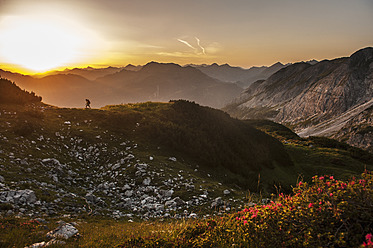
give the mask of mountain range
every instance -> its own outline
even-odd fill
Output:
[[[212,78],[203,73],[199,70],[190,66],[184,67],[173,63],[165,64],[151,62],[142,67],[128,66],[124,68],[116,68],[112,67],[101,69],[95,69],[91,68],[66,70],[61,72],[54,72],[42,77],[38,76],[28,76],[16,73],[0,70],[0,74],[3,78],[7,78],[16,82],[22,88],[36,93],[43,96],[44,102],[54,105],[66,107],[80,107],[84,106],[84,99],[90,99],[93,107],[104,106],[110,104],[116,104],[133,102],[156,101],[167,101],[175,99],[184,99],[197,102],[200,104],[217,108],[221,108],[237,96],[243,90],[239,86]]]
[[[264,66],[260,67],[253,67],[246,69],[239,67],[233,67],[227,64],[219,65],[215,63],[210,65],[192,65],[207,75],[213,78],[219,79],[219,80],[228,82],[235,83],[241,87],[245,88],[249,86],[254,82],[263,79],[267,79],[271,75],[277,71],[287,66],[279,62],[278,62],[268,67]]]
[[[321,61],[315,64],[305,63],[297,63],[286,67],[276,72],[266,80],[258,80],[242,92],[240,96],[224,109],[233,116],[243,119],[252,118],[268,118],[291,127],[301,136],[326,136],[335,137],[352,144],[372,150],[371,128],[372,126],[371,117],[373,102],[373,47],[367,47],[354,53],[349,57]]]
[[[214,64],[208,65],[190,65],[182,66],[171,63],[161,63],[151,62],[143,66],[135,66],[130,64],[124,67],[91,68],[93,67],[67,69],[60,71],[53,71],[46,74],[26,75],[0,70],[0,76],[17,82],[20,87],[43,96],[44,101],[50,104],[65,107],[79,107],[84,106],[84,99],[89,98],[94,107],[104,106],[110,104],[150,101],[167,101],[175,99],[184,99],[194,101],[200,104],[217,108],[221,108],[233,100],[247,86],[257,79],[265,79],[278,70],[287,66],[280,63],[275,64],[269,67],[253,67],[249,69],[245,69],[238,67],[233,67],[227,64],[221,65]]]

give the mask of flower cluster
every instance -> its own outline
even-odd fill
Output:
[[[356,247],[362,244],[366,247],[372,247],[372,237],[369,233],[373,233],[373,213],[372,209],[373,203],[373,175],[369,172],[365,172],[359,179],[353,178],[347,182],[335,179],[332,175],[315,176],[311,183],[299,182],[293,190],[293,194],[289,195],[280,194],[276,200],[264,205],[256,205],[225,217],[221,221],[217,221],[213,228],[205,229],[195,232],[196,236],[191,235],[187,238],[194,244],[202,246],[216,246],[221,247],[236,245],[246,247],[319,247],[329,246]],[[366,239],[363,244],[365,235]]]
[[[365,236],[366,240],[366,242],[364,242],[362,246],[364,247],[373,248],[373,243],[372,239],[373,235],[370,233]]]

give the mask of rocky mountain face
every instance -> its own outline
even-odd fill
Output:
[[[299,63],[291,65],[278,71],[266,80],[257,81],[247,89],[230,105],[224,109],[234,116],[241,118],[264,117],[269,118],[281,123],[285,123],[294,127],[298,134],[302,136],[319,135],[340,137],[336,134],[350,121],[354,122],[362,112],[372,106],[373,86],[373,48],[366,48],[356,52],[349,57],[322,61],[313,65],[306,63]]]
[[[213,78],[223,81],[228,82],[235,83],[241,87],[245,88],[249,86],[254,82],[258,80],[267,79],[271,75],[277,71],[287,66],[282,64],[278,62],[269,67],[264,66],[260,67],[253,67],[246,69],[239,67],[233,67],[227,64],[219,65],[215,63],[210,65],[194,65],[194,67],[198,69],[207,75]]]
[[[333,138],[341,140],[353,146],[362,148],[367,150],[373,153],[373,106],[371,106],[362,111],[358,114],[354,115],[354,117],[350,118],[337,133],[332,136]]]

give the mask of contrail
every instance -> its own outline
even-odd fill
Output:
[[[180,42],[183,43],[189,47],[195,50],[197,49],[194,47],[186,41],[180,39],[176,39]]]
[[[195,38],[197,41],[197,45],[201,48],[204,55],[206,55],[204,47],[203,48],[200,44],[200,39],[196,37]]]

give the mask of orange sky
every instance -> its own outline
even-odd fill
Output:
[[[278,61],[283,63],[314,59],[320,60],[346,56],[363,47],[373,46],[373,33],[371,29],[373,22],[373,2],[369,0],[264,0],[260,1],[246,0],[227,1],[223,0],[120,0],[66,0],[62,1],[52,0],[0,0],[0,68],[17,70],[23,72],[40,72],[64,67],[107,66],[111,65],[144,64],[150,61],[171,62],[182,64],[195,63],[228,63],[235,66],[247,67],[272,64]]]

